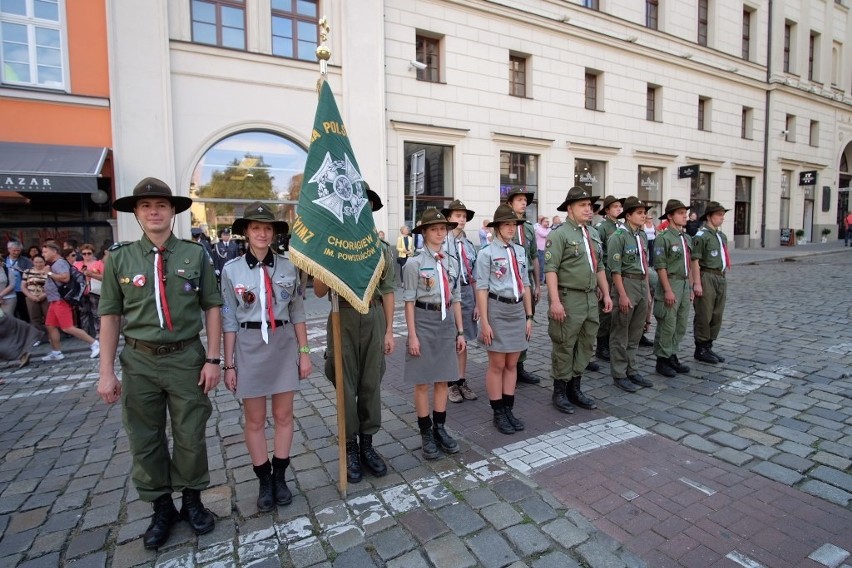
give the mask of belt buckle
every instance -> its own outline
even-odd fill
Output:
[[[158,345],[154,351],[156,355],[164,355],[168,353],[169,353],[169,346],[163,345]]]

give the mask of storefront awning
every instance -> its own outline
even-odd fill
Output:
[[[97,183],[101,170],[109,152],[109,148],[15,143],[11,142],[0,142],[0,191],[51,193],[93,193],[98,190]]]

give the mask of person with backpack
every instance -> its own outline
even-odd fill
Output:
[[[45,284],[45,292],[49,304],[45,323],[51,346],[51,352],[40,359],[44,361],[58,361],[64,359],[60,343],[60,330],[89,344],[91,352],[89,358],[97,358],[100,352],[99,342],[81,329],[75,326],[73,306],[60,295],[60,286],[70,283],[72,279],[72,266],[61,256],[61,250],[55,242],[48,242],[43,245],[42,254],[50,268]]]

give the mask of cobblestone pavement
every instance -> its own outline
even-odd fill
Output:
[[[351,485],[345,501],[338,494],[334,390],[317,371],[297,396],[292,481],[294,502],[269,514],[256,513],[256,483],[242,437],[240,404],[222,387],[216,392],[207,440],[212,482],[203,499],[219,518],[214,532],[196,538],[184,522],[177,525],[167,546],[155,553],[143,549],[139,537],[147,526],[151,506],[140,501],[128,479],[130,460],[119,408],[103,405],[94,392],[97,368],[82,345],[57,364],[34,361],[27,369],[0,368],[6,383],[0,391],[0,566],[374,566],[412,567],[427,566],[749,566],[849,566],[852,547],[852,355],[848,277],[852,269],[852,255],[833,244],[814,251],[838,253],[779,263],[772,254],[735,256],[723,333],[715,347],[729,358],[724,365],[712,366],[692,361],[690,337],[684,340],[681,359],[693,367],[692,373],[665,380],[654,374],[651,350],[641,349],[643,371],[656,385],[629,396],[613,386],[606,365],[583,380],[587,392],[599,400],[600,409],[561,416],[550,407],[549,354],[543,303],[526,367],[544,378],[540,386],[519,386],[515,412],[527,422],[527,430],[511,437],[495,433],[482,383],[486,353],[472,345],[468,377],[481,399],[449,407],[448,427],[461,437],[463,452],[431,462],[421,460],[410,388],[401,383],[404,337],[399,337],[385,377],[383,431],[373,440],[390,465],[390,474]],[[322,368],[326,302],[312,300],[310,330],[315,368]],[[400,336],[405,328],[399,312],[394,326]]]

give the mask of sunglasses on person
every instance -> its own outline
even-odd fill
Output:
[[[80,253],[84,256],[89,256],[94,254],[93,251],[83,251]]]

